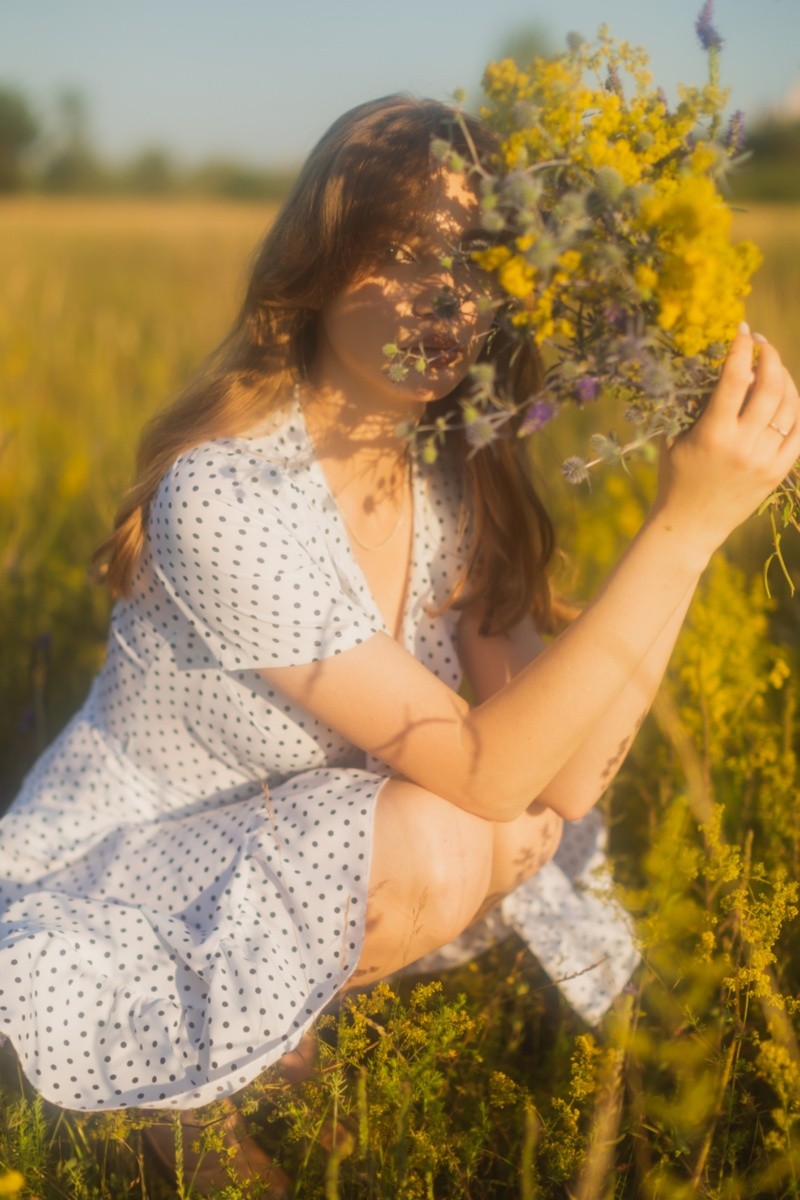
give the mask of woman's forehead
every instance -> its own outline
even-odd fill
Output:
[[[421,209],[414,224],[414,232],[422,236],[441,235],[451,237],[479,228],[480,209],[475,191],[466,173],[440,169],[434,178],[433,185],[427,195],[427,202]]]

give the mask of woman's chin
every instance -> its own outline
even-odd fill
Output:
[[[442,399],[455,389],[467,377],[469,368],[460,363],[443,363],[439,365],[429,362],[424,372],[410,371],[406,378],[392,385],[397,388],[397,393],[424,404]]]

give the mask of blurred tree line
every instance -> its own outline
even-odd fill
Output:
[[[147,196],[196,195],[248,200],[282,200],[295,177],[293,171],[264,168],[218,158],[190,167],[180,165],[166,147],[147,147],[122,164],[112,165],[105,161],[92,145],[86,102],[80,92],[68,89],[58,97],[54,127],[47,127],[20,90],[0,85],[0,193],[29,192],[62,195],[140,195]]]
[[[769,118],[754,127],[746,142],[752,156],[733,177],[734,196],[754,202],[796,203],[800,201],[800,119],[787,119]]]
[[[220,158],[191,167],[181,166],[169,150],[159,147],[145,148],[120,166],[107,164],[92,146],[86,105],[81,93],[69,89],[58,97],[55,126],[47,129],[21,91],[0,85],[0,193],[31,191],[55,194],[118,194],[151,196],[196,195],[248,200],[280,200],[287,194],[294,173]],[[746,148],[750,156],[729,176],[733,201],[773,203],[800,203],[800,120],[769,117],[748,131]],[[518,62],[529,61],[535,54],[552,52],[543,31],[533,28],[517,33],[502,49],[499,57],[514,57]]]

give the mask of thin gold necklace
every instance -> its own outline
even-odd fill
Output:
[[[379,542],[371,545],[364,542],[358,535],[337,500],[338,492],[335,496],[331,491],[332,497],[343,522],[354,540],[359,547],[368,551],[373,551],[381,548],[387,544],[398,532],[405,520],[406,513],[405,494],[407,489],[410,493],[411,471],[411,461],[407,450],[406,452],[406,469],[403,503],[397,522],[387,535]],[[293,391],[295,401],[300,409],[302,419],[313,451],[316,457],[316,447],[308,427],[308,423],[302,409],[300,385],[296,384]]]
[[[403,502],[399,518],[389,533],[380,541],[374,544],[367,544],[359,537],[351,523],[340,506],[337,506],[343,522],[358,546],[368,551],[372,551],[382,548],[398,533],[406,518],[406,492],[410,488],[404,488]],[[406,484],[410,483],[410,471],[406,476]]]

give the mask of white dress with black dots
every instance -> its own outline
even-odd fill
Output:
[[[148,540],[130,597],[113,610],[106,660],[83,707],[33,768],[0,828],[0,1030],[11,1039],[25,1073],[45,1098],[68,1108],[195,1107],[241,1088],[292,1046],[354,971],[363,941],[374,801],[390,769],[327,728],[262,680],[256,668],[313,662],[346,650],[385,628],[312,448],[299,403],[295,400],[261,437],[206,442],[181,456],[164,478],[152,505]],[[544,931],[553,945],[538,956],[555,975],[602,967],[583,1010],[590,1021],[605,1010],[636,964],[625,918],[612,902],[573,882],[582,865],[569,862],[569,836],[560,884],[529,880],[503,915],[536,949]],[[455,613],[432,618],[425,609],[445,600],[459,567],[457,476],[443,459],[433,465],[413,464],[413,554],[400,641],[453,690],[462,683],[454,647]],[[567,905],[578,896],[586,909],[568,916],[586,935],[589,959],[559,929]],[[483,944],[476,929],[450,953],[454,961]],[[596,857],[602,834],[598,827],[588,840]]]

